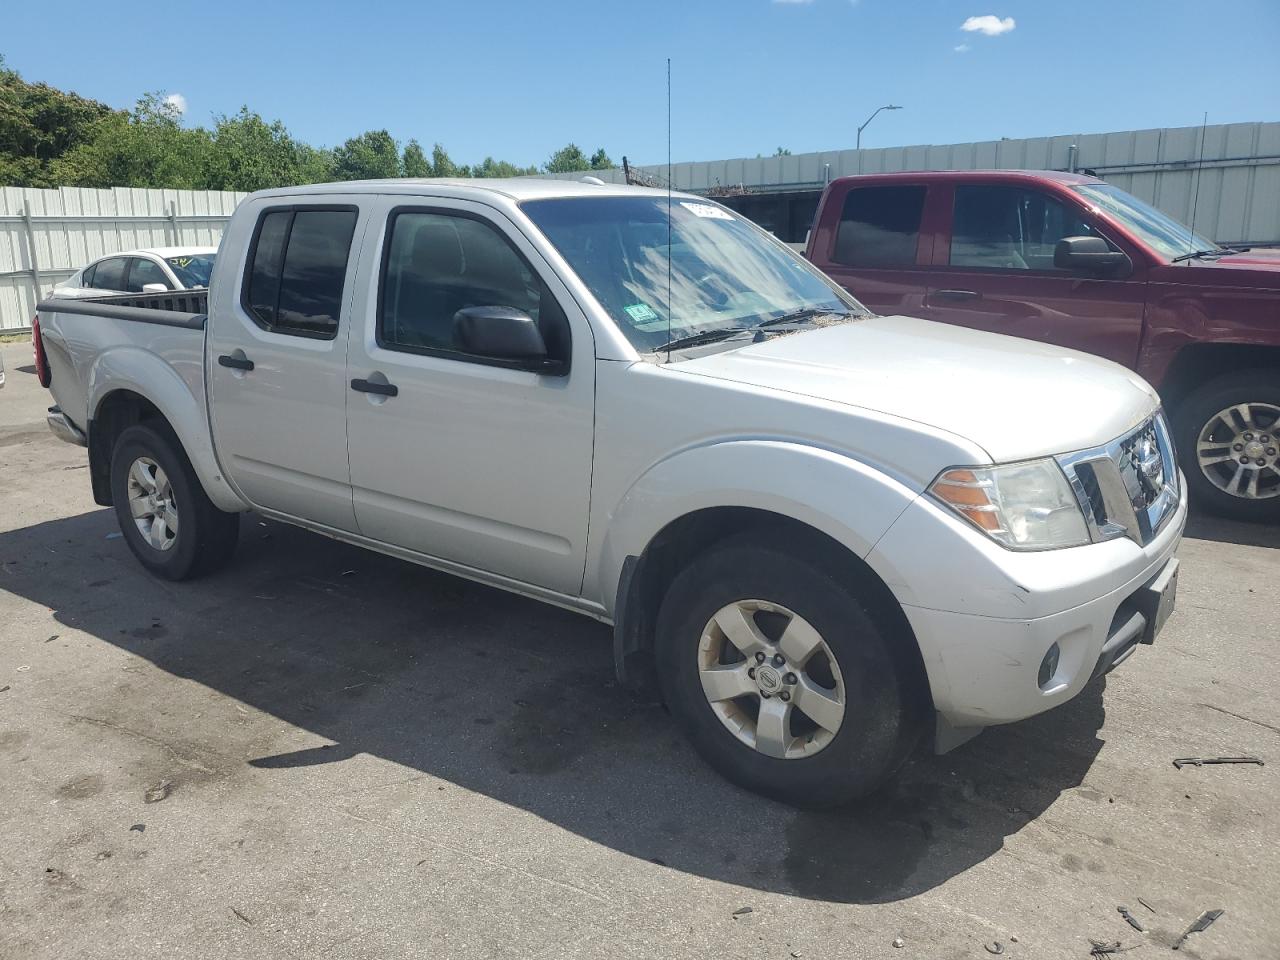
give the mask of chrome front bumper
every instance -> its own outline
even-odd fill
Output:
[[[55,405],[48,410],[47,423],[52,433],[61,440],[87,448],[87,436]]]

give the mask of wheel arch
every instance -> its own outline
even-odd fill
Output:
[[[601,581],[616,588],[605,600],[613,615],[615,668],[622,685],[645,696],[656,696],[652,659],[657,611],[671,579],[693,557],[730,537],[748,536],[801,555],[818,558],[818,563],[859,584],[872,614],[904,641],[897,652],[916,692],[929,698],[929,689],[919,645],[896,597],[862,557],[918,494],[890,478],[842,456],[796,445],[750,441],[733,445],[733,454],[703,452],[678,467],[674,464],[659,465],[634,486],[612,517],[610,538],[616,556],[616,573],[605,568]],[[676,497],[683,471],[700,482],[696,493]],[[727,473],[738,478],[736,489],[715,486],[713,480]],[[644,507],[644,535],[625,531],[640,520],[635,513]],[[739,467],[745,453],[755,469],[744,474]],[[611,563],[610,549],[605,549],[604,565]],[[742,485],[749,477],[755,488]]]
[[[106,351],[97,359],[89,379],[90,387],[89,414],[87,427],[91,478],[95,502],[108,506],[111,501],[108,476],[112,448],[121,431],[134,424],[148,421],[163,423],[173,432],[211,501],[219,508],[228,511],[243,511],[247,506],[226,482],[215,457],[203,400],[203,369],[197,368],[199,396],[170,363],[147,351],[127,348]]]
[[[1166,408],[1175,416],[1184,401],[1201,386],[1226,375],[1257,370],[1271,370],[1280,378],[1280,345],[1262,345],[1214,342],[1203,342],[1184,345],[1173,358],[1161,382],[1159,393]]]

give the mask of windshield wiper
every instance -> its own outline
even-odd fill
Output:
[[[756,324],[756,328],[782,325],[797,322],[801,322],[823,316],[852,317],[856,315],[851,312],[811,308],[805,308],[774,318],[768,319]]]
[[[704,331],[675,339],[656,347],[652,348],[652,352],[656,353],[713,343],[747,332],[747,328],[737,327],[731,327]]]
[[[1219,256],[1224,254],[1229,251],[1223,249],[1208,249],[1204,250],[1198,250],[1177,256],[1171,259],[1170,263],[1177,263],[1189,260],[1211,256]]]

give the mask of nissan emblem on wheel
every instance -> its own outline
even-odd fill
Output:
[[[32,327],[37,375],[53,394],[48,426],[60,438],[86,447],[93,499],[114,508],[127,548],[154,575],[178,582],[219,569],[233,557],[244,511],[564,607],[602,622],[621,684],[664,702],[704,759],[734,783],[797,805],[829,808],[885,784],[921,739],[943,753],[986,728],[1053,710],[1124,660],[1140,671],[1177,599],[1178,552],[1191,493],[1238,504],[1273,503],[1280,396],[1263,372],[1200,381],[1178,396],[1170,417],[1153,387],[1111,359],[917,317],[877,314],[824,272],[736,213],[704,197],[638,187],[525,179],[363,181],[272,190],[249,195],[232,214],[212,270],[205,313],[179,311],[165,295],[91,296],[45,300]],[[1053,189],[1080,193],[1118,249],[1069,243],[1060,276],[1076,284],[1072,257],[1140,271],[1150,286],[1230,258],[1226,252],[1161,268],[1144,260],[1119,224],[1133,200],[1079,177]],[[844,251],[838,222],[822,219],[814,236]],[[827,194],[839,214],[853,185],[838,180]],[[957,272],[948,287],[977,283]]]

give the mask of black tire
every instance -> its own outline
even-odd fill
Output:
[[[1216,378],[1198,387],[1179,404],[1172,418],[1175,441],[1190,495],[1196,505],[1217,515],[1245,521],[1270,523],[1280,521],[1280,475],[1266,469],[1259,471],[1259,491],[1275,489],[1274,495],[1253,499],[1228,493],[1213,483],[1200,465],[1197,453],[1200,436],[1221,411],[1240,404],[1268,405],[1280,411],[1280,371],[1259,369],[1238,372]],[[1275,436],[1275,430],[1280,428],[1280,421],[1268,422],[1269,411],[1262,407],[1254,412],[1255,424],[1268,439],[1257,452],[1270,463],[1280,465],[1280,461],[1269,451],[1280,450],[1280,437]],[[1224,476],[1231,463],[1209,466]],[[1226,425],[1220,423],[1214,437],[1226,437]]]
[[[836,807],[877,790],[896,772],[919,737],[926,712],[902,648],[893,645],[914,644],[913,638],[892,627],[892,618],[876,615],[843,573],[745,538],[734,538],[695,558],[673,581],[663,601],[657,621],[656,666],[666,702],[701,755],[726,778],[743,787],[804,808]],[[812,755],[784,759],[767,756],[741,741],[718,716],[705,696],[699,674],[698,650],[703,631],[717,612],[731,603],[747,599],[764,600],[796,613],[815,628],[830,649],[844,682],[846,700],[843,720],[827,744]],[[763,700],[734,700],[749,715]]]
[[[177,438],[166,424],[144,424],[130,427],[121,432],[113,448],[110,469],[112,500],[123,536],[140,563],[156,576],[175,581],[190,579],[217,570],[228,562],[235,549],[238,536],[239,514],[220,511],[208,498]],[[146,458],[155,463],[167,477],[178,516],[177,533],[166,550],[152,546],[135,522],[131,512],[129,481],[130,470],[139,458]]]

